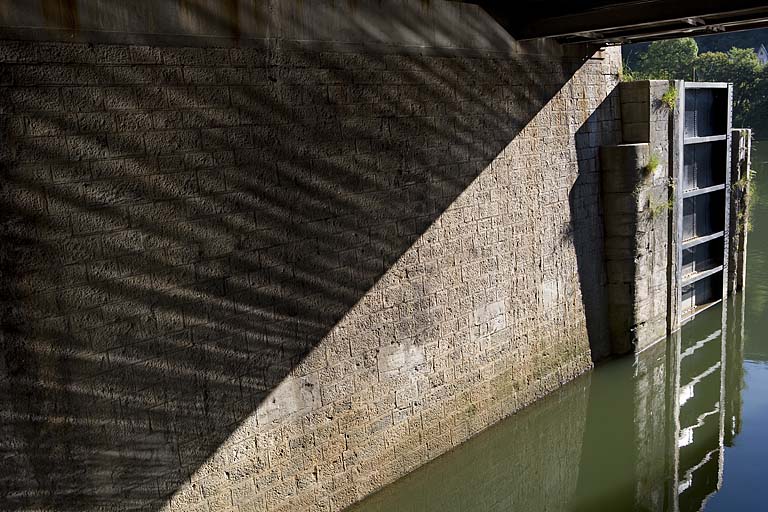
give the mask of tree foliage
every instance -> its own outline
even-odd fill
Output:
[[[699,53],[696,41],[691,38],[652,42],[645,51],[635,56],[634,61],[638,63],[634,69],[625,69],[625,78],[630,79],[656,79],[669,80],[673,79],[730,82],[734,84],[734,125],[761,129],[768,128],[768,66],[761,66],[753,48],[732,48],[726,52],[709,52]]]
[[[698,36],[695,38],[699,47],[699,52],[726,52],[732,48],[759,48],[761,44],[768,44],[768,28],[721,33],[702,36]]]
[[[763,74],[756,54],[753,49],[732,48],[728,53],[718,52],[709,52],[699,55],[695,62],[696,80],[709,81],[731,82],[734,86],[734,125],[738,126],[750,124],[753,120],[751,115],[756,104],[765,101],[765,83],[761,79]]]
[[[662,79],[691,79],[692,66],[698,55],[698,47],[696,42],[691,38],[678,39],[655,42],[650,45],[645,53],[640,56],[638,67],[633,71],[636,77]]]
[[[726,52],[732,48],[752,48],[757,49],[763,44],[768,45],[768,28],[721,33],[698,36],[694,37],[700,53],[713,52]],[[641,55],[644,54],[648,47],[652,43],[634,43],[621,46],[624,59],[628,66],[633,69],[637,68],[638,60]]]

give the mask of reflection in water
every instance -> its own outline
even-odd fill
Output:
[[[759,201],[754,207],[753,216],[754,231],[749,234],[747,273],[747,287],[744,293],[743,309],[730,315],[743,320],[738,323],[729,318],[729,344],[738,333],[743,351],[743,362],[740,382],[727,383],[725,440],[726,450],[722,489],[708,501],[707,512],[717,511],[766,510],[766,477],[768,470],[768,363],[768,142],[757,143],[757,151],[753,153],[753,167],[757,169]],[[740,410],[741,414],[730,414],[730,410]],[[733,364],[741,364],[740,359]],[[735,391],[738,386],[740,393]]]
[[[663,510],[687,512],[702,510],[710,496],[721,487],[726,423],[730,440],[737,432],[740,421],[740,401],[742,344],[740,336],[731,337],[725,328],[728,310],[741,308],[732,301],[727,307],[709,309],[664,343],[657,344],[629,359],[613,363],[614,368],[601,368],[593,375],[590,393],[590,407],[579,473],[579,486],[569,508],[577,511],[604,510],[610,503],[610,510],[658,511]]]
[[[528,510],[536,502],[543,510],[562,510],[575,490],[590,386],[588,375],[552,394],[538,406],[527,408],[514,416],[515,421],[506,421],[492,427],[461,447],[437,459],[377,494],[352,510],[413,512],[420,511]],[[529,476],[537,481],[535,486],[520,485],[521,481]]]
[[[657,344],[631,358],[616,361],[568,385],[550,397],[512,417],[463,446],[378,493],[352,510],[366,511],[569,510],[578,511],[614,510],[698,512],[721,486],[725,443],[731,443],[739,431],[741,410],[740,398],[743,350],[738,316],[743,308],[733,300],[727,307],[710,308],[665,343]]]
[[[677,504],[672,510],[691,511],[702,510],[709,497],[721,487],[724,450],[724,436],[726,392],[725,383],[730,370],[735,370],[728,363],[722,348],[730,349],[731,345],[726,345],[725,324],[715,327],[712,317],[699,322],[693,322],[683,327],[682,334],[675,336],[677,342],[670,344],[680,347],[674,361],[676,365],[676,391],[672,395],[674,415],[674,431],[673,442],[676,441],[677,449],[673,454],[674,468],[673,504]],[[724,320],[725,312],[721,316]]]
[[[764,197],[754,210],[754,232],[750,234],[746,292],[700,314],[669,339],[634,356],[613,361],[584,376],[353,507],[353,511],[574,511],[617,510],[688,512],[705,510],[765,510],[763,482],[768,471],[768,344],[765,337],[768,330],[768,206]],[[758,169],[759,189],[768,190],[768,155],[759,145],[754,160]]]

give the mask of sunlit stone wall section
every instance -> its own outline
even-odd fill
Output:
[[[11,509],[224,511],[339,510],[437,456],[591,367],[588,332],[605,341],[604,281],[597,150],[621,137],[614,90],[621,56],[617,48],[574,58],[552,44],[531,49],[399,44],[341,45],[265,39],[237,45],[130,44],[5,40],[0,43],[0,285],[0,504]],[[477,16],[461,29],[478,35],[499,32],[491,18]]]

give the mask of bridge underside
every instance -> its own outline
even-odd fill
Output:
[[[768,6],[764,1],[746,0],[721,1],[715,0],[631,0],[627,1],[605,0],[531,0],[523,2],[511,2],[507,0],[478,0],[480,4],[491,14],[518,40],[542,38],[553,38],[562,43],[585,43],[616,44],[672,38],[768,27]]]

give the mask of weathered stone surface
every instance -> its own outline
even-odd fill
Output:
[[[606,50],[585,61],[552,54],[442,49],[434,54],[411,49],[289,45],[279,48],[193,48],[57,43],[0,43],[1,75],[14,77],[2,87],[2,166],[0,262],[2,266],[0,401],[5,456],[0,464],[4,504],[17,509],[338,510],[399,477],[591,367],[588,327],[606,330],[597,147],[617,142],[619,106],[612,93],[621,64],[618,49]]]
[[[750,200],[755,200],[750,197],[751,189],[751,153],[752,133],[751,129],[732,129],[731,156],[731,182],[729,231],[730,237],[728,249],[728,295],[733,294],[742,290],[745,286],[747,245],[750,222]]]
[[[672,113],[661,101],[661,96],[669,90],[670,84],[665,81],[640,81],[621,84],[622,136],[625,144],[601,147],[601,172],[605,221],[605,243],[611,340],[613,352],[619,354],[633,350],[641,350],[665,336],[667,332],[668,298],[670,287],[668,277],[672,263],[669,257],[672,211],[670,204],[670,186],[674,183],[669,168],[669,124]]]

